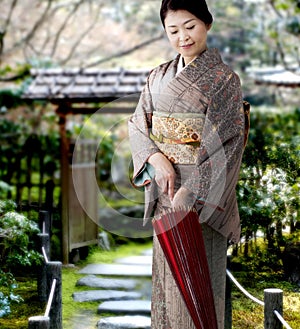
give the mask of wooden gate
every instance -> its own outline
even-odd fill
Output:
[[[69,165],[69,189],[68,187],[69,195],[68,209],[69,219],[69,242],[68,240],[69,251],[85,246],[93,244],[97,244],[98,232],[98,188],[95,183],[96,179],[96,171],[97,167],[96,160],[96,149],[97,145],[94,141],[86,140],[76,142],[76,153],[73,159]],[[71,144],[71,147],[74,151],[74,144]]]

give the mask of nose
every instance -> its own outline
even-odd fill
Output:
[[[184,42],[188,40],[189,38],[189,36],[186,30],[184,30],[180,32],[179,36],[179,40],[180,42]]]

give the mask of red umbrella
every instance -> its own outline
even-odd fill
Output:
[[[189,312],[197,329],[217,329],[217,321],[209,272],[201,226],[196,210],[189,211],[183,210],[178,210],[164,213],[160,218],[156,218],[152,221],[154,229],[159,241],[174,278]]]

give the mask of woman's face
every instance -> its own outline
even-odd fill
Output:
[[[195,16],[189,12],[185,10],[178,10],[176,11],[168,11],[165,20],[165,27],[167,35],[171,45],[177,52],[183,56],[186,65],[194,59],[206,49],[207,33],[211,26],[206,24]]]

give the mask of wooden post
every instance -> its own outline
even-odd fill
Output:
[[[274,310],[277,310],[281,315],[283,311],[283,291],[280,289],[265,289],[264,292],[264,329],[282,329],[282,325],[274,313]]]
[[[49,317],[41,316],[33,316],[28,319],[28,329],[49,329],[50,327],[50,321]]]
[[[62,329],[62,272],[62,262],[48,262],[47,265],[47,286],[48,296],[50,295],[52,283],[55,278],[56,280],[56,285],[52,303],[50,311],[50,329]]]
[[[69,173],[69,141],[67,137],[66,126],[66,115],[67,111],[65,107],[62,105],[58,107],[57,112],[60,118],[59,123],[60,138],[61,148],[61,160],[60,166],[61,164],[60,172],[61,186],[62,204],[61,208],[62,230],[62,259],[64,264],[68,264],[69,260],[69,216],[68,212],[69,196],[69,190],[68,192],[69,183],[68,179]]]
[[[38,297],[41,302],[45,302],[48,298],[47,293],[47,269],[46,260],[44,260],[42,264],[39,268],[37,275],[37,283]],[[44,247],[45,253],[49,260],[50,248],[49,234],[38,234],[39,240],[39,252],[42,253],[42,247]]]
[[[41,210],[39,212],[39,227],[42,233],[46,233],[50,234],[51,228],[51,224],[50,215],[49,211]]]
[[[46,255],[49,261],[50,257],[50,237],[48,233],[40,233],[39,235],[38,233],[39,241],[39,248],[38,250],[41,254],[42,252],[42,248],[44,248]]]

